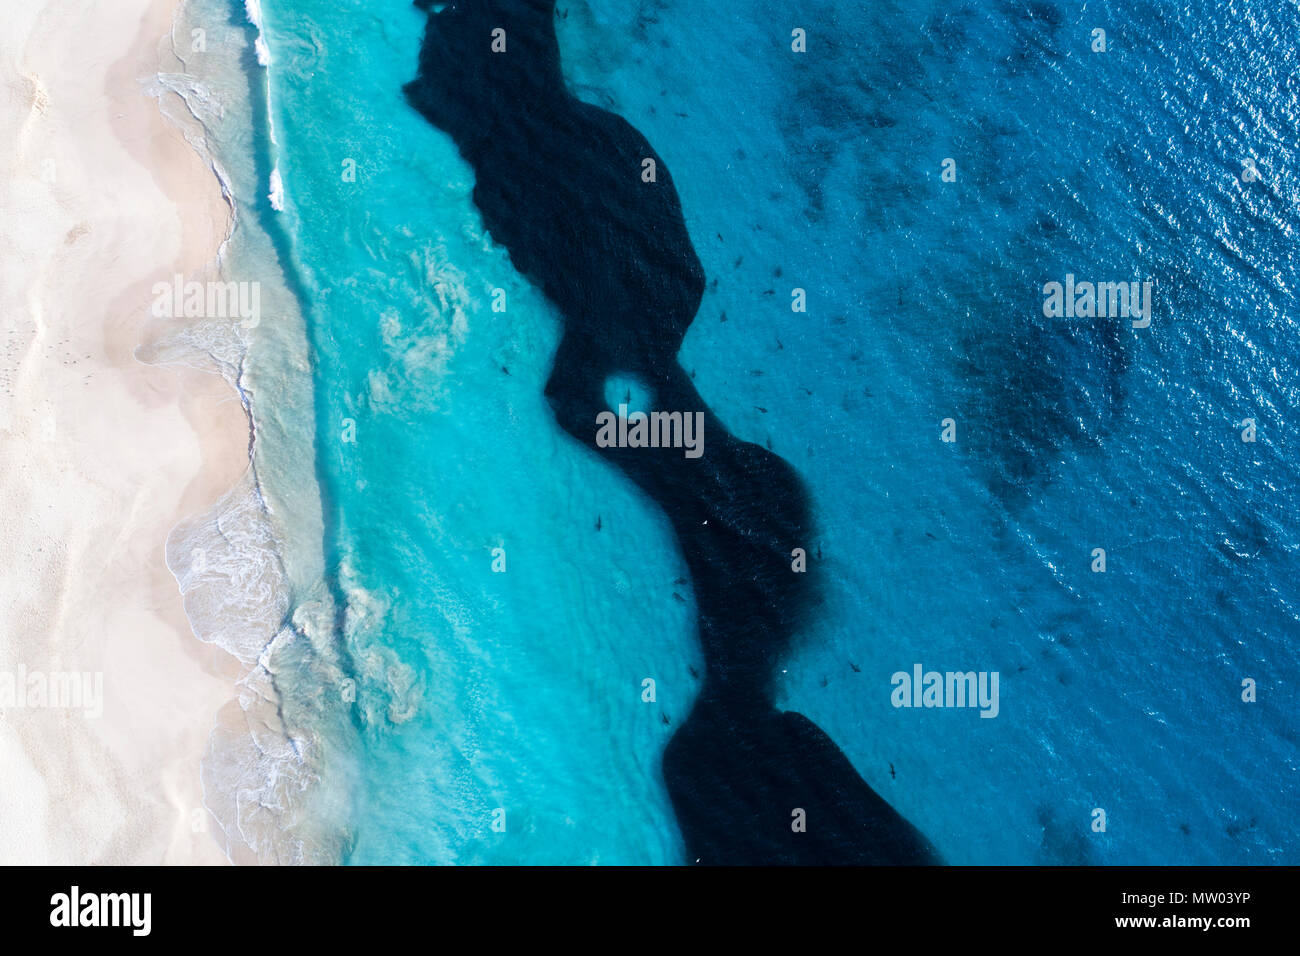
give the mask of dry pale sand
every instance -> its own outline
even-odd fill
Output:
[[[212,261],[230,223],[216,180],[137,82],[158,70],[158,40],[168,32],[174,0],[20,0],[6,6],[0,49],[0,536],[6,566],[0,581],[0,673],[77,671],[103,674],[103,715],[11,705],[0,710],[0,863],[225,863],[202,805],[198,765],[216,714],[231,696],[238,669],[226,653],[193,638],[163,552],[167,533],[182,518],[208,508],[247,469],[248,422],[233,389],[215,374],[143,365],[132,354],[150,332],[151,286],[176,272],[197,273]]]

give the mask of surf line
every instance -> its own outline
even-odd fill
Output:
[[[676,358],[703,295],[706,277],[689,237],[677,192],[663,159],[626,119],[572,97],[562,77],[553,0],[415,0],[428,13],[416,79],[403,87],[409,102],[433,125],[450,135],[475,174],[474,201],[493,240],[506,248],[516,269],[541,289],[561,313],[562,333],[545,393],[558,422],[569,435],[624,472],[669,518],[696,592],[699,638],[708,668],[691,711],[665,748],[662,770],[690,861],[711,864],[938,863],[929,842],[865,783],[829,737],[804,716],[774,706],[774,675],[811,603],[813,573],[792,574],[790,554],[810,541],[814,530],[806,489],[789,464],[768,450],[734,438],[704,402]],[[688,461],[674,448],[601,446],[592,427],[609,379],[630,376],[647,384],[659,408],[698,410],[697,424],[710,435],[708,454]]]

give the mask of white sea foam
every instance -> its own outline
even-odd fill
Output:
[[[193,633],[201,640],[222,648],[244,666],[235,698],[218,714],[201,769],[205,804],[221,825],[220,841],[231,861],[270,863],[332,862],[344,852],[346,840],[319,784],[328,740],[342,740],[349,733],[346,702],[341,694],[323,692],[344,682],[333,631],[333,604],[322,584],[311,585],[293,613],[291,574],[285,564],[287,524],[275,515],[273,491],[264,487],[266,451],[259,449],[255,381],[272,400],[306,392],[310,409],[310,382],[290,385],[310,369],[294,355],[305,348],[301,319],[279,273],[258,277],[270,294],[269,322],[254,330],[226,320],[180,322],[163,338],[137,350],[137,359],[154,364],[184,364],[220,374],[235,388],[250,420],[249,467],[234,488],[205,512],[182,521],[168,537],[166,561],[178,583]],[[232,212],[232,227],[213,264],[224,278],[231,278],[237,261],[241,276],[271,260],[254,217],[241,223],[235,196],[254,176],[245,128],[253,112],[238,50],[244,42],[237,28],[228,28],[227,42],[212,43],[212,51],[185,64],[185,72],[163,72],[146,84],[162,110],[211,169]],[[285,456],[309,463],[289,474],[270,473],[273,478],[292,481],[297,494],[285,510],[296,514],[311,482],[310,424],[276,421],[276,431],[309,446],[285,450]],[[190,0],[176,12],[172,35],[188,36],[190,23],[219,23],[216,0]],[[261,31],[263,13],[257,0],[247,0],[248,20]],[[284,190],[277,170],[271,177],[272,205],[280,209]],[[321,549],[318,537],[292,541],[295,549]],[[224,164],[218,157],[222,141],[234,144]],[[318,552],[305,563],[310,568],[324,565]],[[259,63],[270,62],[259,36]],[[297,342],[300,347],[281,356],[275,351]]]
[[[220,824],[223,848],[232,861],[267,863],[331,862],[342,852],[341,837],[316,824],[329,815],[306,812],[320,779],[318,736],[307,727],[319,728],[330,715],[308,714],[284,696],[284,684],[303,688],[342,681],[327,640],[299,640],[306,634],[287,619],[291,605],[280,540],[260,484],[254,453],[256,434],[253,403],[244,381],[247,352],[239,323],[214,321],[190,325],[138,354],[144,361],[186,364],[222,374],[235,385],[250,417],[250,465],[236,485],[207,511],[184,520],[173,529],[166,544],[166,562],[177,581],[192,630],[198,639],[222,648],[244,666],[235,697],[217,717],[201,769],[205,804]],[[298,674],[295,680],[277,682],[277,673]]]
[[[251,466],[239,483],[207,513],[178,525],[169,536],[166,549],[168,565],[177,579],[194,632],[203,641],[216,644],[250,667],[256,665],[287,614],[288,600],[284,586],[284,573],[266,511]]]
[[[273,208],[278,211],[283,211],[284,205],[284,188],[282,178],[278,166],[270,173],[269,189],[268,198]]]
[[[257,29],[257,35],[254,40],[254,52],[259,65],[268,69],[272,62],[271,50],[265,38],[264,18],[260,0],[245,0],[246,20]],[[267,131],[272,144],[276,143],[273,115],[271,108],[271,91],[269,69],[266,78]]]
[[[344,629],[354,660],[354,670],[361,685],[358,689],[359,710],[368,725],[383,722],[398,724],[408,721],[419,711],[424,698],[424,689],[415,669],[380,638],[391,602],[385,595],[365,588],[349,563],[345,560],[339,570],[339,580],[347,603],[344,614]]]

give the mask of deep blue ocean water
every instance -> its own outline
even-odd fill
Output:
[[[720,11],[678,0],[561,0],[558,30],[567,78],[578,96],[628,118],[668,163],[710,285],[680,357],[732,433],[776,451],[805,478],[814,501],[827,588],[780,676],[780,703],[815,720],[865,778],[953,863],[1297,863],[1297,466],[1287,438],[1298,419],[1295,234],[1300,12],[1295,5],[984,3],[735,3]],[[636,488],[561,432],[541,394],[560,329],[553,308],[485,234],[470,195],[474,176],[449,140],[406,104],[401,87],[414,78],[425,15],[402,0],[263,0],[270,102],[284,210],[256,209],[283,237],[314,355],[316,467],[325,517],[325,565],[340,601],[336,632],[358,692],[340,787],[349,863],[685,863],[658,761],[698,689],[692,594],[667,521]],[[891,707],[891,675],[919,663],[938,671],[999,671],[1000,714]],[[1069,275],[1093,281],[1154,281],[1153,320],[1045,318],[1043,284]],[[807,53],[790,51],[792,29],[807,30]],[[793,288],[807,291],[807,312],[791,311]],[[956,420],[957,442],[940,441],[943,419]],[[1241,701],[1243,678],[1257,682],[1257,702]],[[1092,572],[1093,548],[1106,549],[1106,573]],[[1241,441],[1244,418],[1257,421],[1256,442]],[[1093,29],[1105,28],[1108,50],[1093,52]],[[657,701],[642,701],[644,678],[656,680]]]

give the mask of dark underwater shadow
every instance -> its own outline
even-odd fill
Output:
[[[691,861],[709,864],[910,864],[939,862],[928,841],[868,786],[829,737],[804,716],[774,708],[772,677],[810,605],[816,572],[794,573],[791,553],[813,540],[808,492],[787,462],[758,446],[735,439],[704,403],[676,358],[704,291],[705,275],[688,235],[678,197],[666,165],[642,135],[621,117],[574,98],[564,85],[554,25],[554,0],[416,0],[430,14],[419,60],[419,77],[404,88],[409,100],[432,124],[449,134],[477,175],[473,198],[493,239],[507,249],[517,270],[544,291],[560,312],[564,330],[545,393],[561,427],[636,483],[666,513],[690,570],[707,673],[693,710],[666,747],[662,769]],[[597,447],[597,413],[606,410],[605,384],[611,376],[636,377],[647,387],[652,409],[704,415],[705,454],[688,459],[681,448]],[[643,178],[645,160],[654,160],[654,179]]]

